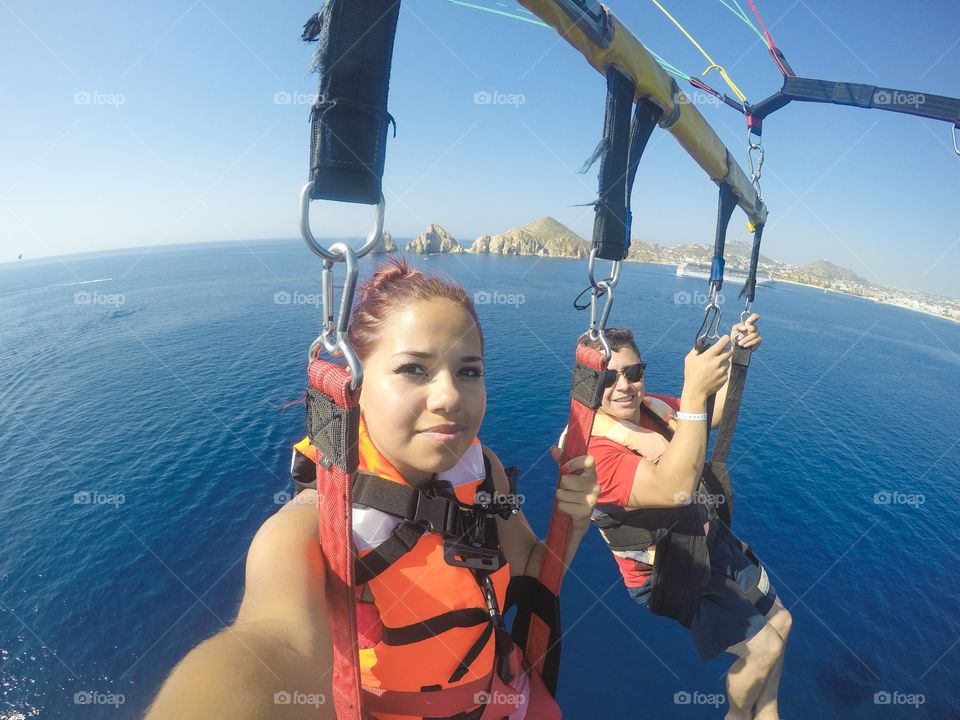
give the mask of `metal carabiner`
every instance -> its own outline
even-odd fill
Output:
[[[717,301],[718,293],[716,286],[711,284],[707,302],[704,309],[704,319],[698,331],[695,342],[695,346],[699,352],[703,352],[708,346],[708,341],[716,342],[720,339],[719,328],[722,315],[721,309]]]
[[[953,142],[955,151],[957,155],[960,155],[960,142],[958,142],[958,130],[960,130],[960,125],[953,125]]]
[[[606,324],[612,307],[614,296],[614,287],[608,284],[607,280],[600,280],[597,287],[591,291],[590,316],[590,322],[587,332],[580,337],[586,336],[592,341],[599,341],[603,349],[605,360],[609,361],[612,355],[612,351],[605,335]],[[596,308],[598,299],[606,294],[606,299],[598,322],[596,318]]]
[[[362,371],[359,360],[348,341],[348,325],[359,273],[357,253],[347,243],[335,243],[328,249],[333,259],[324,261],[322,281],[323,326],[321,335],[311,343],[308,353],[308,362],[313,360],[323,347],[332,357],[344,356],[351,373],[351,388],[355,389],[362,383]],[[340,260],[344,260],[346,265],[346,274],[339,308],[336,314],[337,320],[334,324],[333,285],[332,269],[335,263]]]
[[[314,182],[309,180],[302,188],[300,198],[300,227],[301,235],[309,249],[326,261],[336,262],[338,258],[335,254],[318,243],[312,232],[310,225],[310,197]],[[383,228],[385,212],[385,199],[382,192],[376,207],[374,224],[362,246],[356,252],[356,257],[360,258],[367,254],[374,246],[381,236]]]
[[[600,290],[602,284],[611,289],[618,284],[621,269],[622,265],[622,261],[611,261],[611,275],[603,280],[597,281],[594,275],[594,270],[597,248],[595,247],[591,249],[588,261],[588,276],[591,286],[597,290]]]
[[[748,318],[752,315],[752,302],[748,300],[745,305],[744,310],[740,314],[740,319],[741,323],[746,323]]]

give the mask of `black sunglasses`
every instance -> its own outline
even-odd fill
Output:
[[[610,369],[607,370],[604,377],[604,388],[610,388],[616,384],[618,376],[622,374],[625,379],[631,383],[636,383],[643,379],[646,364],[642,362],[626,366],[620,370]]]

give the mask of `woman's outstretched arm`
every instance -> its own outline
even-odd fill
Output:
[[[332,652],[324,596],[324,567],[319,544],[315,490],[302,493],[264,523],[251,543],[246,562],[246,582],[244,595],[235,623],[191,650],[171,672],[148,712],[146,720],[225,719],[242,720],[268,717],[286,720],[334,720],[331,681]]]

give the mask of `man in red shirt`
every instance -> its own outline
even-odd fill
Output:
[[[679,398],[644,393],[644,365],[630,329],[616,328],[604,332],[613,354],[608,364],[610,374],[589,445],[589,454],[594,457],[601,491],[594,520],[610,545],[631,597],[657,614],[673,617],[689,628],[701,659],[707,660],[727,651],[738,657],[727,673],[728,720],[778,720],[777,693],[791,617],[778,598],[761,565],[744,553],[744,548],[697,493],[707,447],[706,413],[708,396],[716,394],[713,416],[714,427],[722,416],[732,351],[728,349],[729,335],[701,354],[691,351],[685,359],[683,390]],[[740,346],[754,350],[761,342],[755,316],[733,326],[731,334]],[[690,609],[684,620],[669,611],[675,597],[678,577]],[[685,540],[688,548],[702,548],[702,567],[690,562],[691,552],[672,550]],[[657,563],[657,544],[663,557]]]

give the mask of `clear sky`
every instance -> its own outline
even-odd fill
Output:
[[[298,39],[302,25],[319,3],[176,0],[149,3],[0,0],[0,50],[4,111],[0,116],[0,260],[169,243],[297,237],[297,196],[306,174],[309,106],[317,80],[307,72],[312,48]],[[389,103],[399,131],[389,142],[386,174],[387,230],[400,237],[414,236],[431,223],[441,224],[463,242],[550,214],[588,239],[592,226],[592,209],[576,206],[595,198],[597,165],[585,176],[576,173],[600,139],[605,82],[554,31],[506,15],[530,16],[512,0],[470,0],[501,15],[444,0],[403,0]],[[947,124],[877,111],[794,103],[766,121],[763,190],[772,215],[764,238],[768,256],[799,264],[825,257],[879,283],[960,297],[960,203],[956,202],[960,169]],[[867,0],[756,0],[767,25],[799,75],[865,83],[960,97],[960,12],[956,0],[890,3]],[[635,237],[652,243],[712,242],[717,189],[666,131],[657,131],[641,165],[634,196]],[[754,102],[778,89],[780,76],[755,33],[717,0],[665,0],[665,4]],[[696,76],[708,63],[649,0],[610,0],[609,5],[642,41],[674,65]],[[368,226],[369,208],[316,203],[313,226],[319,236],[360,236]],[[741,164],[746,164],[743,118],[730,108],[703,103],[700,109]],[[475,95],[484,92],[518,96],[513,103],[476,104]],[[736,215],[730,238],[746,237],[742,215]]]

